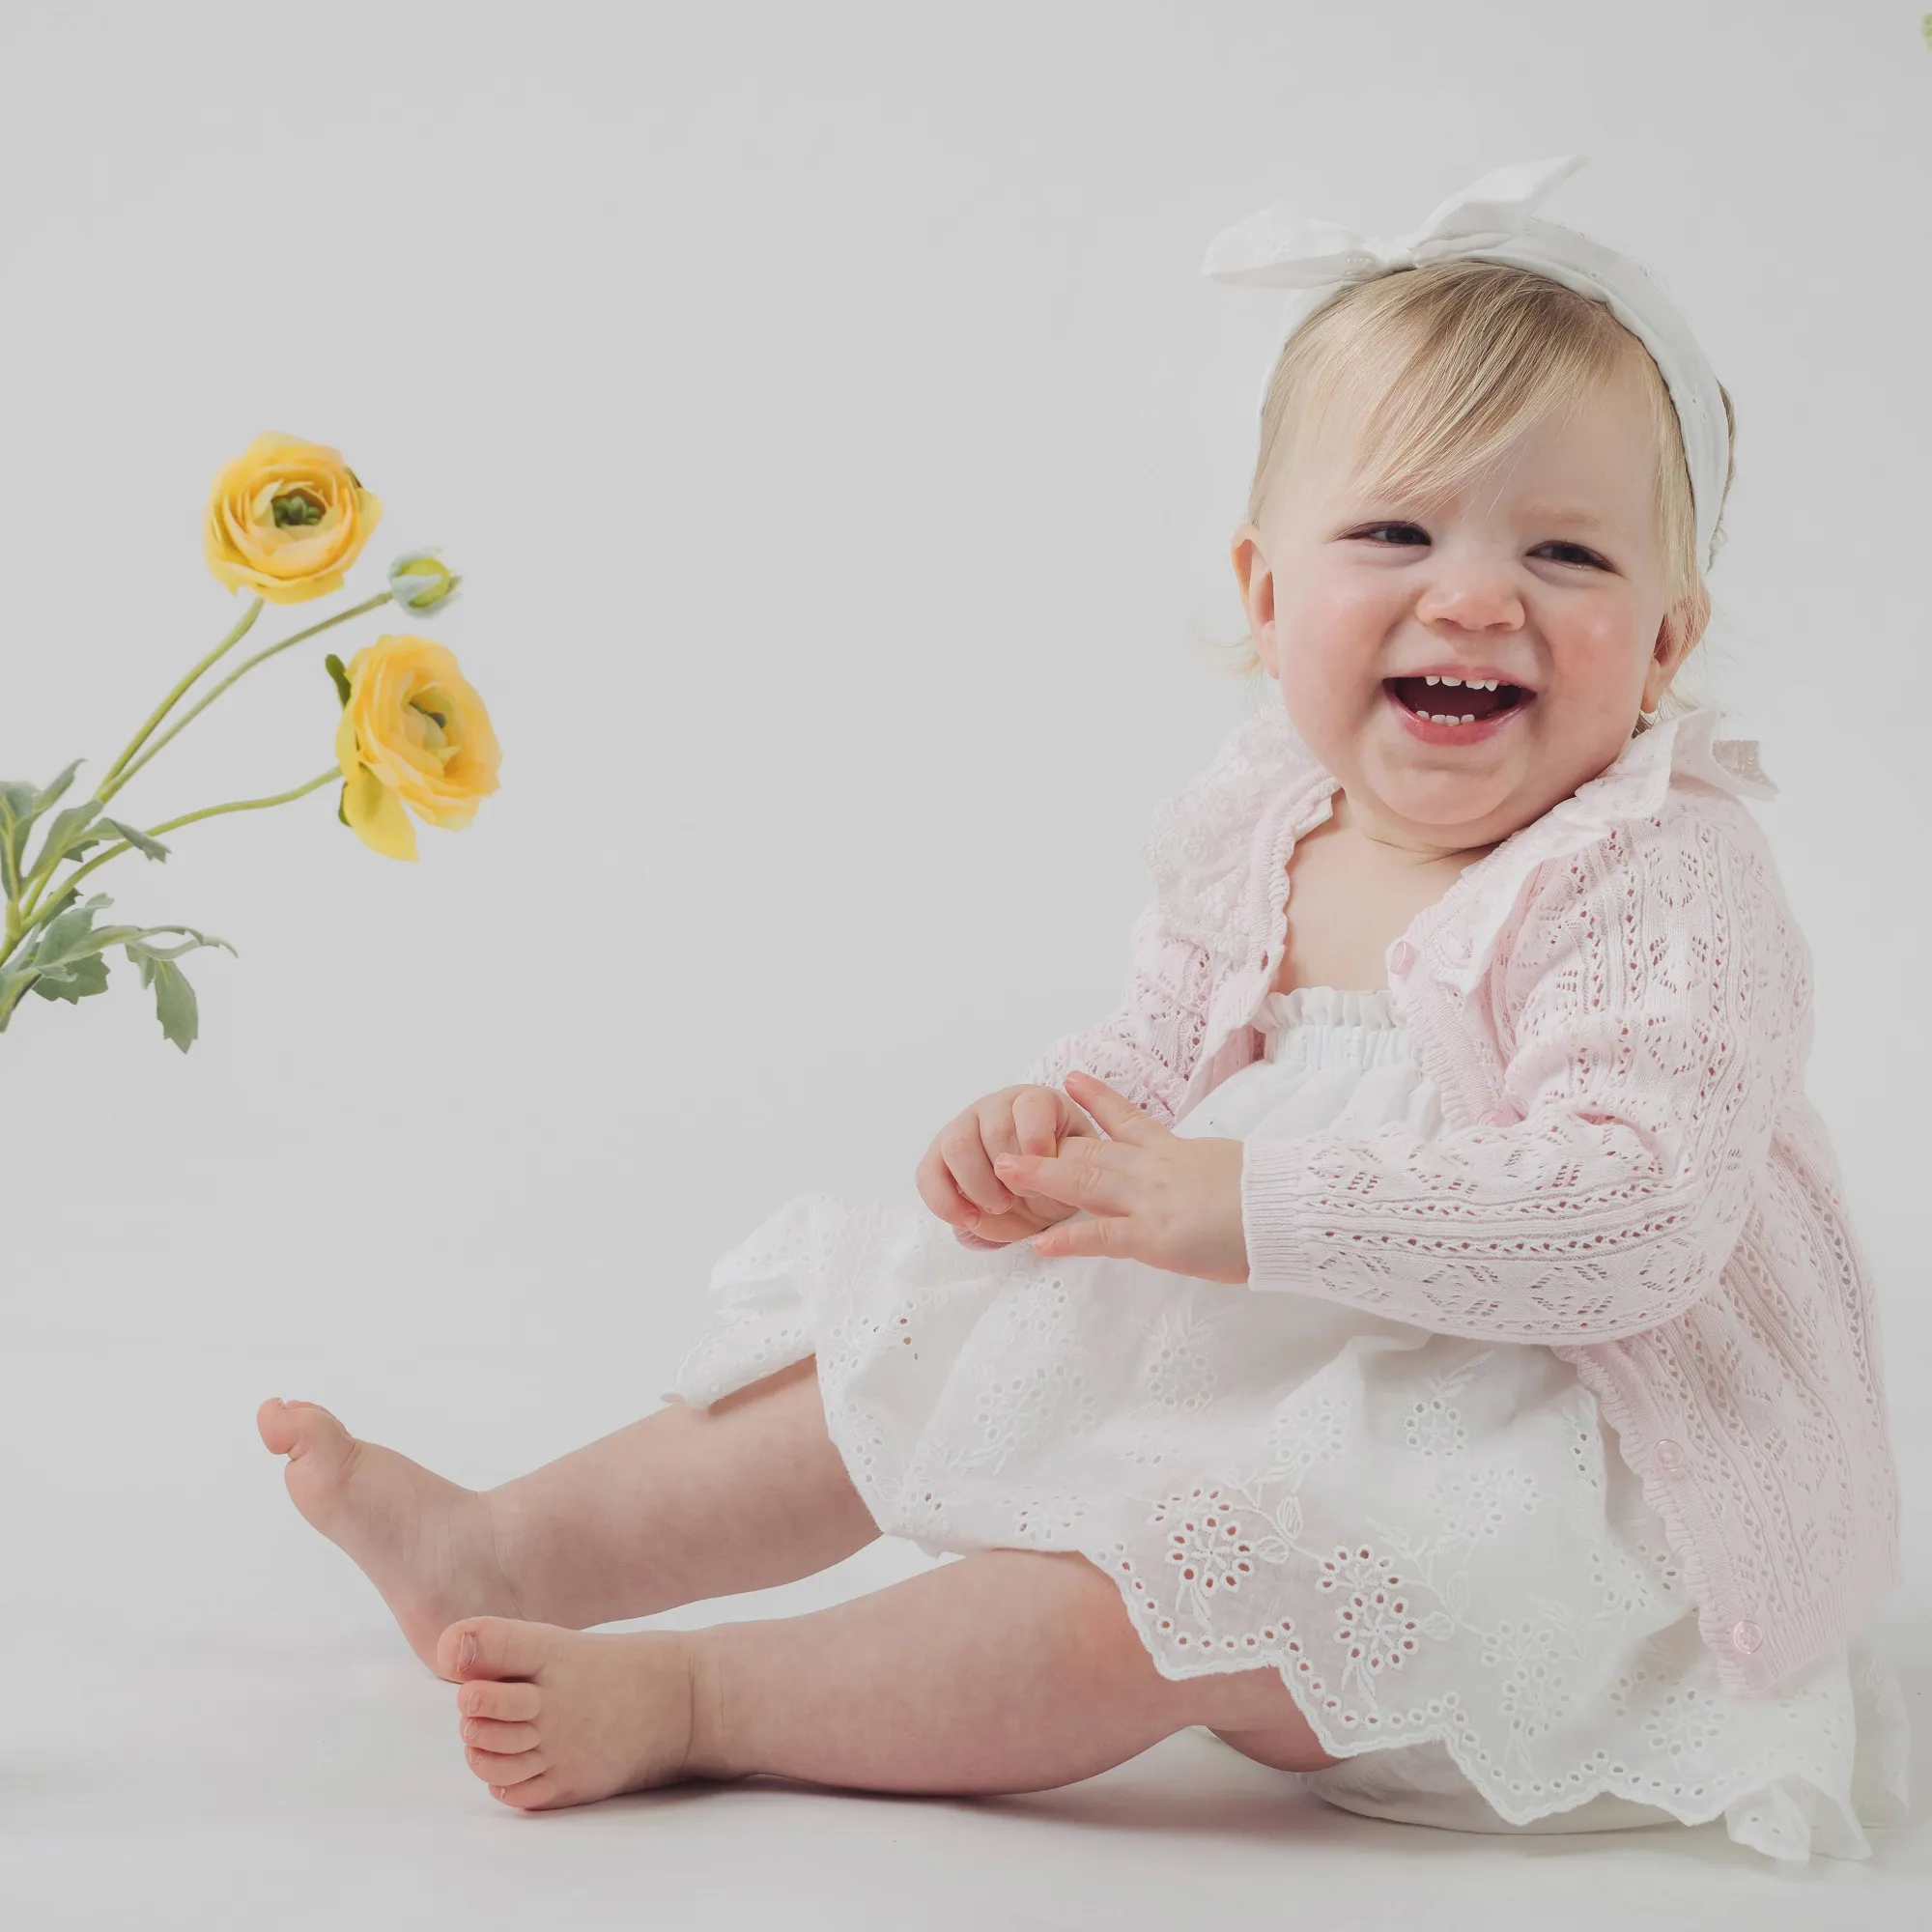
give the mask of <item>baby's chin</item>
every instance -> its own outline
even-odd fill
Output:
[[[1472,746],[1466,753],[1407,745],[1378,744],[1361,746],[1354,783],[1345,779],[1359,820],[1364,806],[1388,836],[1443,853],[1493,846],[1540,815],[1548,802],[1534,796],[1528,760],[1512,748]]]
[[[1491,848],[1537,818],[1615,755],[1613,746],[1593,765],[1588,749],[1552,745],[1548,727],[1570,708],[1544,715],[1550,700],[1539,693],[1499,726],[1457,736],[1468,726],[1435,724],[1420,732],[1395,714],[1379,685],[1371,696],[1346,696],[1335,683],[1317,684],[1292,693],[1291,720],[1318,758],[1341,780],[1365,832],[1384,842],[1442,855]],[[1559,764],[1577,767],[1567,775],[1553,768]]]

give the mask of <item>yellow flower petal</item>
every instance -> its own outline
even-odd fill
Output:
[[[377,853],[389,858],[414,862],[417,857],[415,834],[397,793],[382,783],[374,773],[365,769],[346,784],[342,801],[344,816],[362,841]]]
[[[354,719],[349,709],[345,706],[339,720],[335,736],[334,748],[339,767],[347,782],[357,780],[362,768],[358,753]]]

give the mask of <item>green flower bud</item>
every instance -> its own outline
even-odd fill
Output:
[[[391,564],[388,578],[391,596],[396,603],[413,611],[424,612],[435,611],[454,597],[462,579],[439,561],[437,550],[427,550],[402,555]]]

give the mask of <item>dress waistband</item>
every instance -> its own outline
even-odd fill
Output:
[[[1326,985],[1303,985],[1285,993],[1268,993],[1252,1023],[1265,1031],[1299,1024],[1396,1027],[1398,1023],[1389,990],[1342,988]]]
[[[1304,985],[1287,994],[1269,994],[1252,1023],[1263,1033],[1263,1058],[1269,1062],[1290,1062],[1305,1067],[1365,1067],[1414,1063],[1411,1038],[1395,1014],[1390,995],[1385,991]]]

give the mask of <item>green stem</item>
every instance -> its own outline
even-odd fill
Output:
[[[245,635],[260,613],[264,600],[258,596],[230,633],[177,684],[140,728],[104,776],[102,784],[110,784],[180,698],[197,679]]]
[[[117,769],[96,794],[104,804],[179,733],[234,684],[263,663],[300,642],[390,602],[392,594],[386,589],[381,594],[297,633],[249,658],[211,690],[135,760]]]
[[[272,808],[304,796],[332,781],[341,781],[343,776],[339,768],[333,767],[296,788],[272,796],[233,802],[201,809],[148,828],[148,836],[156,838],[196,821],[219,815]],[[109,846],[79,867],[61,883],[62,894],[105,862],[132,848],[125,839]]]

